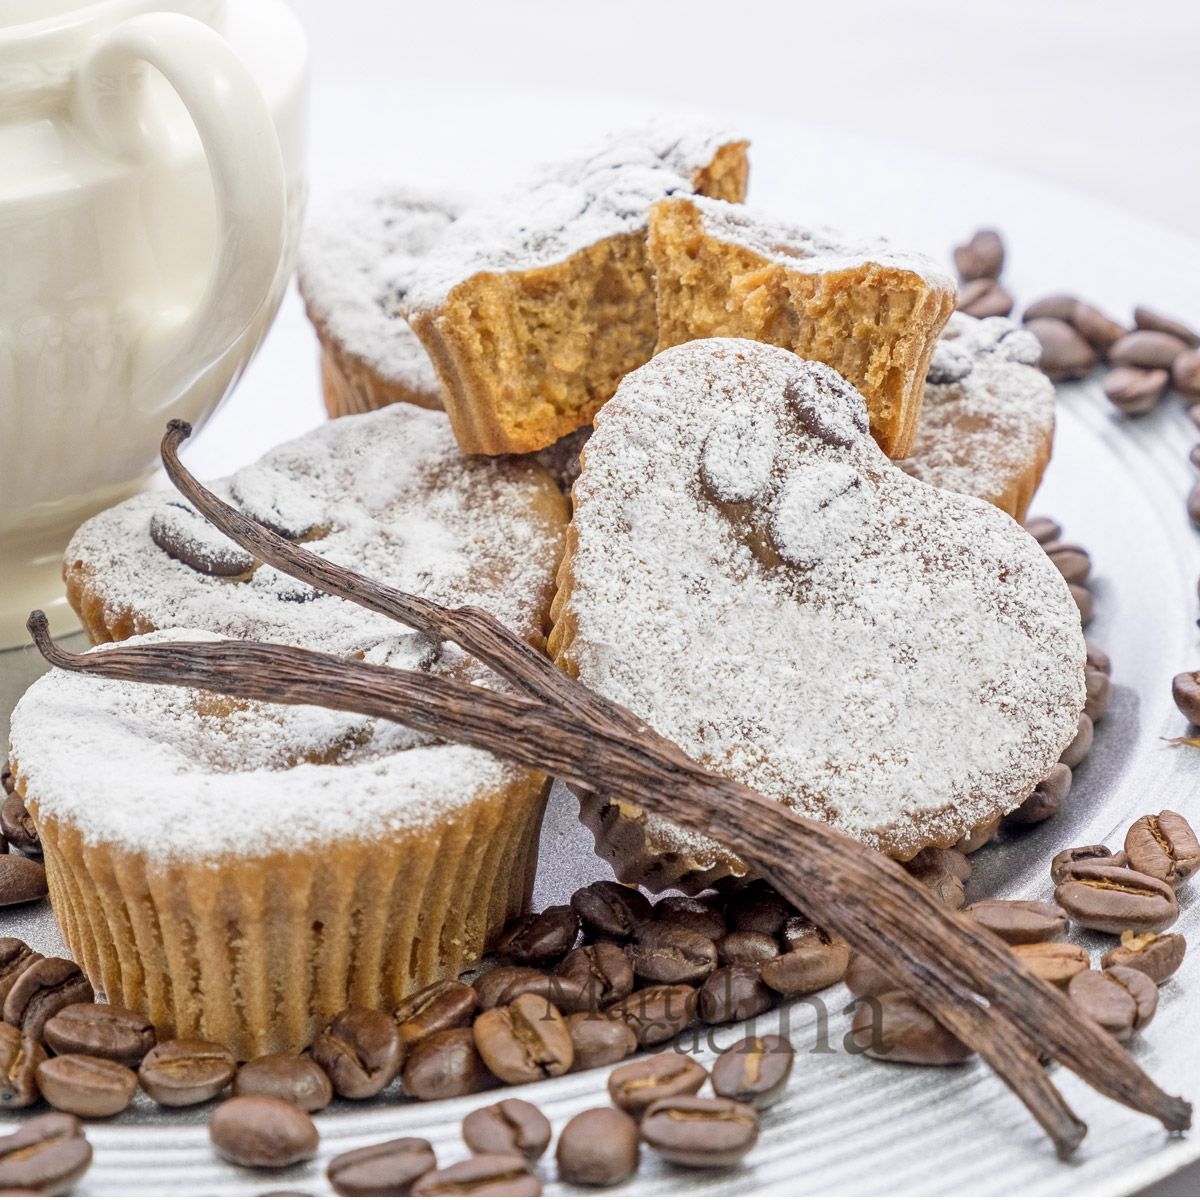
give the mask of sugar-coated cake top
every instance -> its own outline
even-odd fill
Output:
[[[628,376],[600,413],[574,493],[574,548],[561,619],[578,630],[566,653],[583,681],[630,708],[706,764],[869,842],[903,855],[933,841],[948,842],[1024,799],[1074,736],[1083,701],[1084,644],[1077,610],[1062,578],[1027,532],[991,505],[924,485],[890,464],[868,434],[865,401],[836,371],[782,349],[738,339],[709,339],[671,348]],[[658,848],[714,861],[713,843],[650,818]]]
[[[659,121],[615,133],[567,159],[544,166],[498,199],[477,205],[461,216],[423,261],[402,306],[409,313],[438,306],[455,286],[481,272],[522,271],[553,264],[606,238],[645,228],[649,206],[668,195],[694,192],[694,173],[709,164],[720,147],[746,140],[719,126]]]
[[[1055,388],[1038,366],[1041,346],[1034,335],[1003,316],[978,319],[956,312],[949,320],[936,347],[927,377],[924,399],[911,456],[899,464],[912,476],[942,488],[984,498],[1002,495],[1022,466],[1035,460],[1054,428]]]
[[[346,351],[359,357],[380,376],[433,396],[438,392],[437,378],[428,355],[400,312],[400,304],[422,262],[463,210],[455,199],[385,184],[375,184],[334,195],[310,214],[300,246],[298,278],[310,314]]]

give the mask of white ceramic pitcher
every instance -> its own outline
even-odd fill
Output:
[[[60,630],[72,626],[62,595],[60,555],[80,521],[132,493],[156,466],[158,442],[169,417],[206,420],[244,369],[275,314],[290,269],[303,206],[302,154],[308,65],[303,34],[279,0],[182,0],[0,0],[0,647],[25,642],[24,623],[31,607],[46,607]]]

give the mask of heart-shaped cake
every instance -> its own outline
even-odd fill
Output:
[[[600,415],[586,449],[556,602],[550,647],[561,666],[639,715],[706,765],[902,859],[929,845],[951,846],[967,831],[1019,805],[1075,736],[1084,698],[1085,647],[1077,609],[1059,572],[1023,528],[990,504],[924,484],[888,461],[870,436],[864,398],[834,370],[780,348],[738,339],[708,339],[674,347],[628,376]],[[721,847],[642,812],[601,799],[584,812],[621,877],[649,884],[702,886],[746,868]]]

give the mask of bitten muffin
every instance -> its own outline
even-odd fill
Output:
[[[921,483],[887,460],[870,436],[864,398],[832,369],[780,348],[737,339],[707,339],[668,349],[628,377],[601,413],[585,450],[555,607],[550,649],[564,670],[633,711],[704,764],[900,859],[928,845],[952,846],[968,831],[1019,805],[1075,736],[1084,700],[1084,645],[1077,609],[1063,578],[1024,529],[988,503]],[[621,879],[652,887],[700,888],[745,871],[744,863],[712,840],[676,827],[635,806],[584,795],[581,813]]]
[[[12,716],[11,759],[18,784],[42,837],[52,902],[71,951],[110,1000],[147,1013],[161,1034],[226,1041],[240,1057],[303,1049],[333,1013],[350,1004],[387,1008],[413,989],[470,967],[530,896],[548,780],[476,750],[437,743],[390,723],[323,709],[235,701],[192,690],[119,684],[55,671],[33,685]],[[566,519],[565,499],[547,473],[533,463],[468,458],[458,450],[444,414],[396,404],[376,413],[333,421],[214,486],[216,491],[287,537],[374,578],[447,604],[482,606],[537,647],[542,647]],[[461,650],[309,587],[245,556],[173,493],[137,497],[87,522],[71,542],[65,566],[69,595],[92,638],[229,636],[282,642],[500,688],[497,677]]]
[[[889,458],[903,458],[911,452],[927,371],[939,333],[955,307],[956,288],[949,276],[925,256],[897,250],[880,239],[857,241],[831,230],[793,225],[746,208],[703,197],[674,196],[653,206],[650,216],[648,248],[657,286],[658,351],[698,338],[739,337],[783,347],[835,368],[865,396],[872,434]]]
[[[653,274],[646,252],[646,222],[649,206],[668,195],[700,192],[734,202],[744,198],[747,176],[746,141],[721,129],[660,124],[620,133],[570,159],[547,166],[500,199],[474,207],[453,224],[424,259],[400,306],[431,357],[441,384],[443,401],[461,446],[469,453],[525,453],[540,449],[590,422],[625,374],[650,359],[657,336]]]

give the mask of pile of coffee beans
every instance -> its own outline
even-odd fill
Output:
[[[959,277],[957,310],[974,317],[1009,316],[1014,304],[1012,297],[998,282],[1005,261],[1005,249],[1000,235],[992,230],[980,230],[965,244],[956,248],[953,253],[954,261]]]

